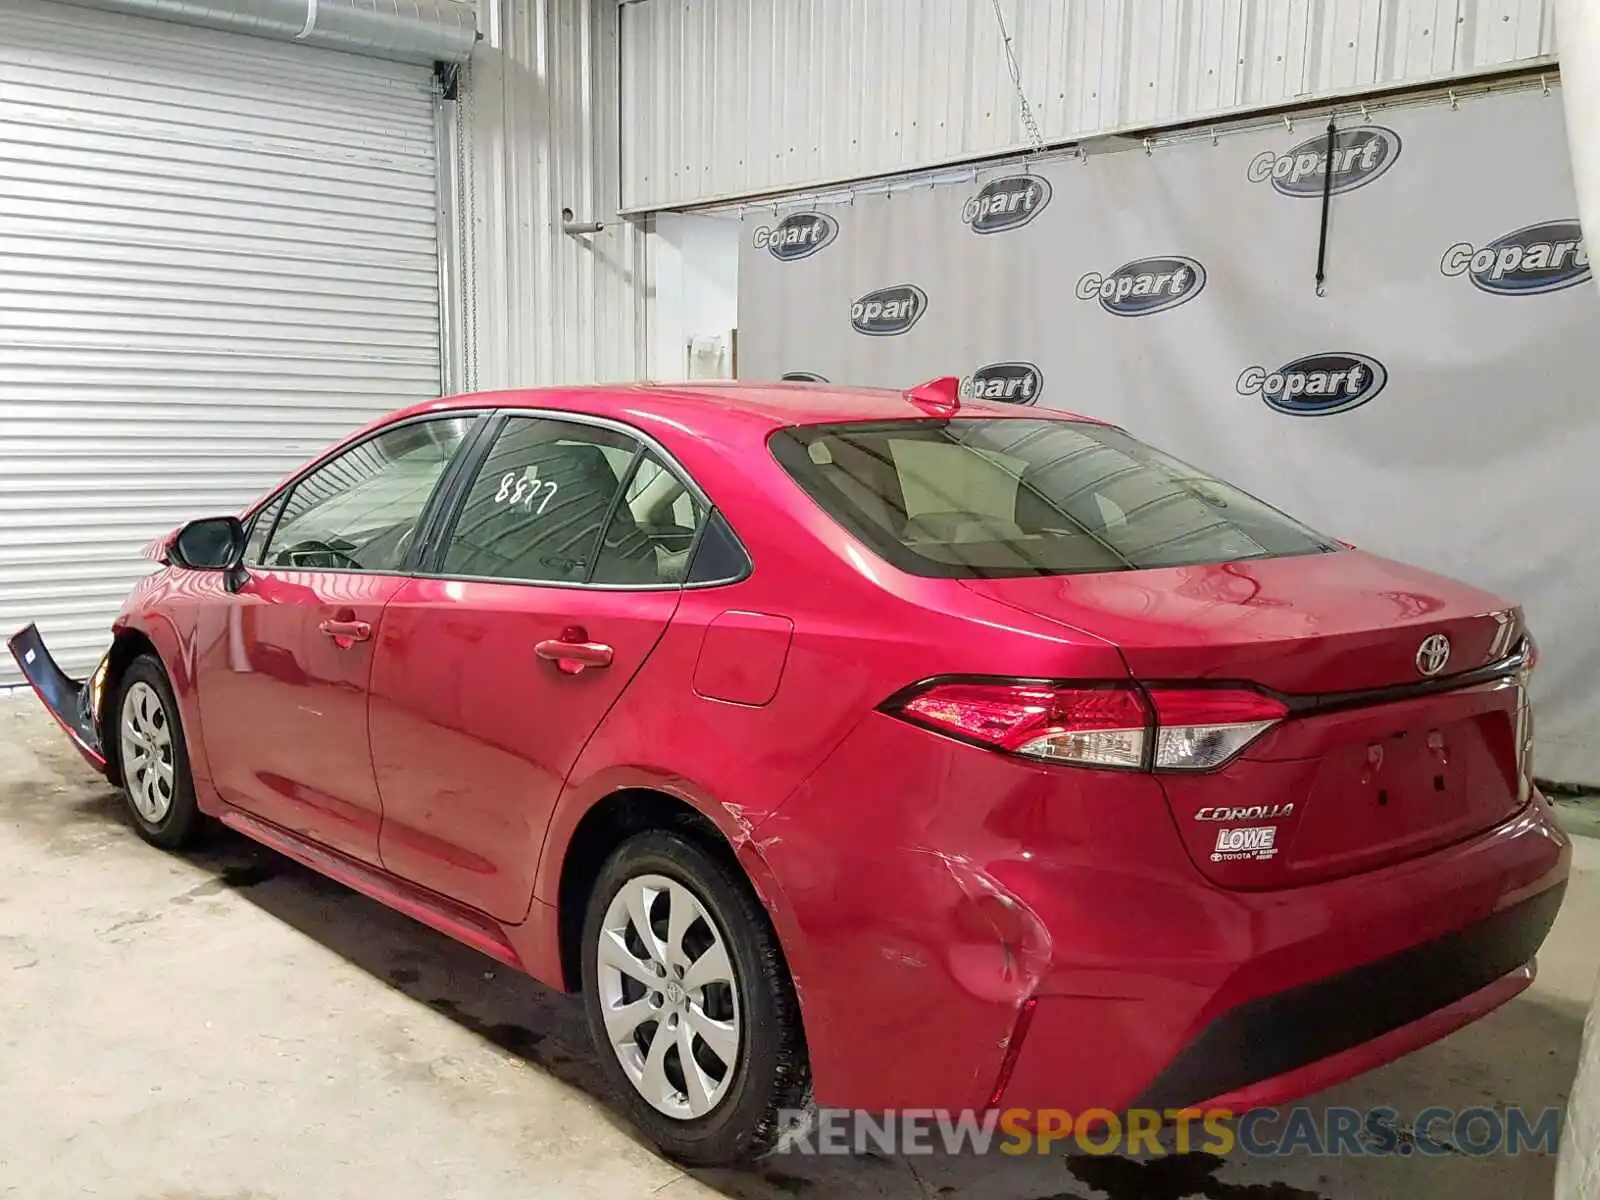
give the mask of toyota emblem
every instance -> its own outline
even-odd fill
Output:
[[[1449,639],[1442,634],[1433,634],[1423,640],[1418,649],[1415,660],[1417,668],[1424,677],[1431,677],[1438,675],[1445,667],[1449,660],[1451,649]]]

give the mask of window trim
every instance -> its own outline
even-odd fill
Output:
[[[253,538],[258,523],[263,515],[271,511],[271,524],[261,545],[261,549],[264,554],[276,529],[277,524],[286,506],[290,491],[285,487],[281,487],[256,508],[246,524],[245,541],[247,547]],[[255,564],[247,561],[240,564],[246,569],[266,569],[264,564]]]
[[[392,431],[427,422],[468,418],[471,422],[461,443],[456,449],[419,515],[416,531],[425,535],[432,529],[432,520],[454,471],[480,435],[491,410],[480,408],[438,410],[394,421],[372,430],[366,436],[334,446],[307,465],[249,510],[250,528],[261,514],[281,499],[283,503],[275,516],[263,549],[268,551],[293,491],[306,479],[333,461]],[[415,575],[414,565],[420,554],[422,538],[414,536],[405,557],[396,569],[381,571],[360,571],[334,567],[296,568],[262,564],[244,564],[246,571],[284,572],[383,577]]]
[[[623,495],[646,450],[655,455],[666,470],[675,475],[706,513],[688,554],[686,573],[690,570],[716,506],[693,476],[657,438],[634,426],[606,417],[560,409],[517,407],[491,411],[480,435],[459,455],[460,469],[448,496],[443,497],[435,544],[429,546],[426,560],[417,563],[410,573],[413,577],[449,581],[611,592],[671,592],[728,586],[748,579],[756,568],[747,547],[724,513],[723,520],[742,556],[745,569],[736,577],[692,583],[615,584],[590,582],[594,564],[590,564],[583,581],[535,580],[445,572],[442,568],[447,545],[463,510],[466,496],[505,425],[515,418],[551,420],[612,431],[633,439],[636,444],[631,464],[621,478],[606,524]]]
[[[468,463],[475,462],[480,447],[489,443],[491,430],[496,424],[493,411],[481,410],[465,438],[442,475],[418,524],[418,536],[414,538],[401,566],[407,575],[416,576],[424,563],[428,562],[450,527],[446,525],[447,515],[453,510],[458,494],[464,494],[475,474],[466,469]]]
[[[587,564],[582,582],[584,586],[595,587],[594,576],[605,550],[606,536],[619,509],[626,501],[627,490],[647,452],[643,444],[635,441],[628,465],[619,478],[616,490],[602,520],[593,559]],[[671,585],[650,585],[656,590],[667,590]]]

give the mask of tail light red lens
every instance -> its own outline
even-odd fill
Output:
[[[896,714],[919,724],[1000,750],[1045,760],[1128,768],[1143,765],[1149,718],[1140,694],[1128,688],[1059,688],[1051,686],[997,681],[935,684],[917,693],[897,706]]]
[[[1287,715],[1283,703],[1249,689],[1204,689],[1142,688],[1134,685],[1064,686],[1005,680],[931,683],[885,705],[889,713],[932,730],[1000,751],[1043,761],[1122,769],[1209,770],[1223,765]]]

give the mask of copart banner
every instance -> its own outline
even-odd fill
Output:
[[[1600,494],[1600,309],[1576,212],[1560,99],[1538,90],[1393,109],[1338,124],[1329,180],[1326,120],[1303,121],[1180,143],[977,174],[970,182],[858,195],[850,204],[746,212],[739,275],[741,375],[904,387],[942,374],[962,377],[964,394],[1093,414],[1244,487],[1330,535],[1493,589],[1524,604],[1542,649],[1536,682],[1539,776],[1600,785],[1600,551],[1590,530]],[[1325,287],[1315,284],[1326,183],[1330,194]]]

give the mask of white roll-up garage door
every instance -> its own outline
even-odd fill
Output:
[[[66,668],[90,667],[109,639],[108,624],[132,584],[152,566],[137,557],[140,546],[193,516],[234,511],[312,453],[376,414],[440,393],[437,170],[432,73],[425,68],[33,0],[0,0],[0,638],[33,619]],[[0,686],[19,678],[8,655],[0,655]]]

